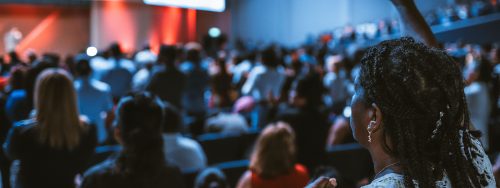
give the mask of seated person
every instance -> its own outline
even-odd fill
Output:
[[[295,134],[290,126],[284,123],[270,124],[263,130],[256,143],[256,146],[252,154],[249,170],[240,178],[237,188],[301,188],[305,186],[309,180],[309,175],[307,170],[303,165],[296,163],[295,156]]]
[[[175,167],[168,166],[165,160],[163,149],[163,143],[161,131],[161,124],[163,120],[163,110],[162,104],[157,98],[153,97],[148,93],[143,93],[123,98],[119,104],[117,111],[117,121],[115,129],[115,136],[119,143],[123,146],[123,150],[115,157],[93,167],[84,174],[81,188],[107,188],[111,187],[130,188],[160,188],[171,187],[180,188],[184,187],[181,173],[179,169]]]
[[[96,145],[96,138],[94,126],[90,126],[84,118],[80,118],[77,107],[76,93],[69,75],[67,72],[61,69],[49,69],[42,72],[40,76],[37,78],[35,90],[35,108],[36,112],[34,118],[18,122],[15,126],[10,129],[8,136],[3,146],[4,152],[10,160],[16,160],[20,162],[17,173],[13,173],[14,179],[12,187],[59,187],[64,188],[75,187],[74,182],[75,176],[85,170],[87,164],[90,160]]]
[[[224,134],[231,133],[245,133],[249,132],[249,124],[246,118],[241,114],[251,111],[249,105],[253,105],[253,99],[250,97],[242,97],[235,102],[233,112],[229,113],[225,113],[223,112],[219,113],[214,116],[207,119],[204,128],[206,132],[216,132]]]
[[[164,112],[163,130],[164,132],[162,136],[164,144],[165,159],[171,164],[178,167],[182,170],[202,169],[206,167],[207,163],[207,159],[203,150],[199,144],[195,140],[182,136],[180,133],[182,125],[182,121],[180,113],[174,106],[168,103],[165,103]]]

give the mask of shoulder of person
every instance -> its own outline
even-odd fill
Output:
[[[98,90],[102,92],[110,92],[111,90],[111,88],[107,83],[96,80],[92,80],[92,83],[94,87]]]
[[[378,188],[382,187],[387,188],[405,188],[404,181],[404,179],[402,175],[394,174],[395,173],[390,173],[374,180],[373,181],[373,182],[365,186],[361,187],[362,188]]]
[[[107,181],[103,179],[106,176],[112,176],[113,174],[113,168],[115,168],[114,160],[109,159],[92,167],[86,171],[83,175],[83,182],[81,187],[85,188],[86,187],[93,187],[94,185],[104,183],[101,181]]]

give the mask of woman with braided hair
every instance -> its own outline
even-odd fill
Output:
[[[368,149],[371,154],[374,166],[375,174],[374,180],[365,188],[386,187],[392,187],[396,188],[405,187],[437,187],[441,188],[450,187],[466,188],[475,187],[495,187],[495,181],[493,176],[491,163],[484,151],[479,140],[480,135],[471,123],[464,93],[464,84],[459,67],[445,51],[432,47],[437,45],[429,27],[425,23],[412,0],[392,0],[401,15],[407,33],[416,39],[406,37],[395,40],[386,41],[368,49],[362,60],[360,73],[355,82],[355,93],[352,100],[351,128],[354,136],[361,145]],[[316,180],[315,187],[332,187],[334,183],[329,183],[328,179],[324,178]],[[426,44],[415,41],[422,41]]]

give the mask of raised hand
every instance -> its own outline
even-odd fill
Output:
[[[305,187],[306,188],[334,188],[338,186],[336,179],[334,178],[320,177],[310,184]]]

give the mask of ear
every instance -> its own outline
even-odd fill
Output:
[[[383,121],[382,113],[379,107],[374,103],[372,103],[372,108],[369,115],[370,117],[370,122],[367,129],[368,131],[373,133],[376,132],[382,128],[382,119]]]

